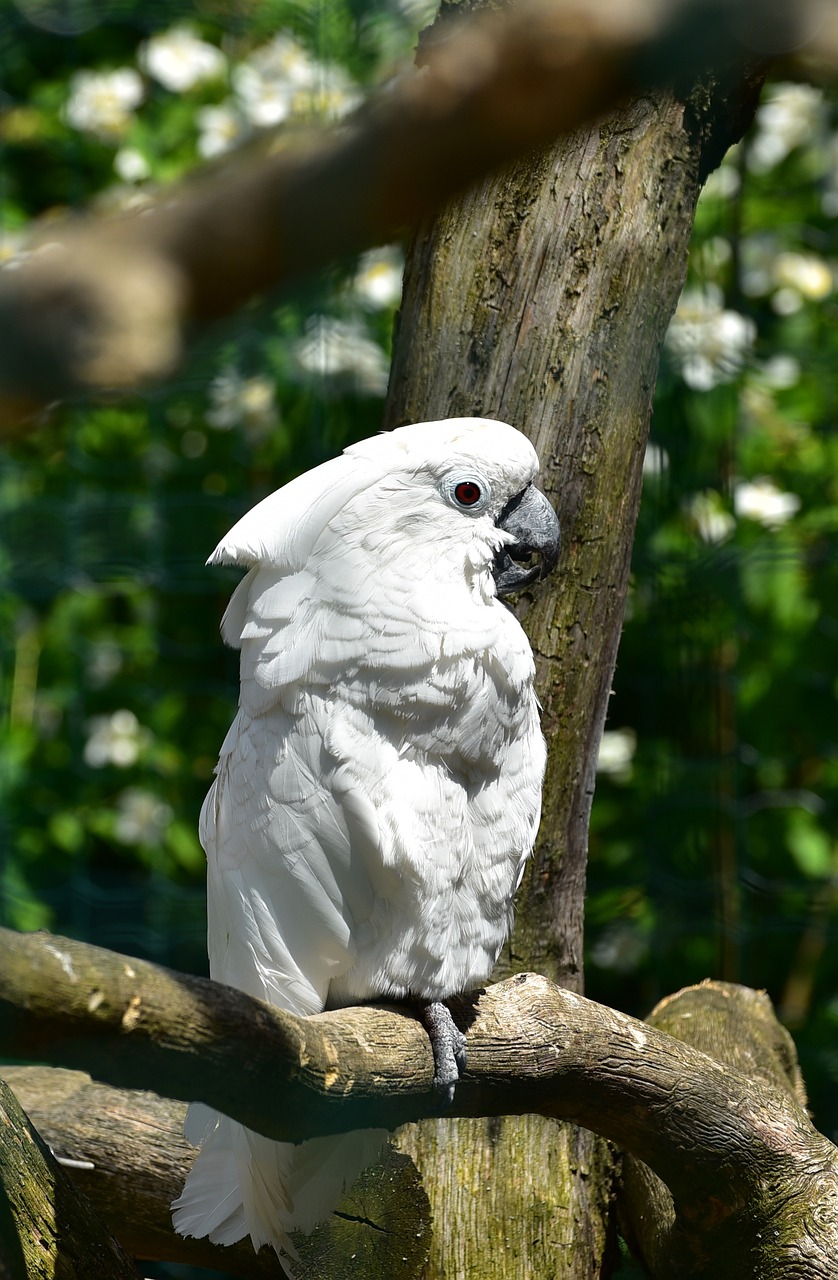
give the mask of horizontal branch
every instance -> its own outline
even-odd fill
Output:
[[[433,1058],[424,1027],[408,1010],[367,1006],[301,1018],[273,1008],[232,989],[67,939],[0,930],[0,1043],[14,1056],[85,1069],[98,1079],[186,1100],[199,1099],[270,1137],[294,1140],[374,1125],[390,1128],[440,1113],[432,1086]],[[838,1186],[838,1151],[814,1129],[796,1099],[773,1082],[754,1079],[643,1023],[566,991],[536,975],[523,974],[450,1004],[468,1039],[468,1069],[446,1114],[469,1117],[537,1112],[592,1128],[635,1154],[664,1180],[676,1200],[692,1206],[706,1193],[708,1214],[719,1197],[733,1209],[747,1201],[779,1163],[800,1161],[818,1167],[823,1186]]]
[[[815,0],[789,7],[778,0],[616,0],[592,5],[585,0],[520,0],[506,13],[481,14],[462,22],[440,21],[422,45],[422,72],[407,72],[378,93],[352,120],[331,131],[297,140],[282,136],[250,147],[196,179],[164,192],[154,206],[114,219],[80,218],[60,229],[51,223],[44,248],[0,274],[0,425],[10,423],[59,396],[97,388],[124,389],[169,373],[180,359],[189,326],[229,313],[249,298],[353,252],[394,239],[488,172],[602,115],[631,93],[712,69],[715,75],[741,66],[743,60],[795,50],[800,57],[837,46],[833,11]]]

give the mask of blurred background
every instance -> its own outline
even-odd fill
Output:
[[[838,127],[834,99],[807,85],[769,84],[753,130],[710,178],[699,208],[687,283],[667,340],[651,429],[632,579],[593,812],[587,934],[588,994],[642,1017],[661,996],[710,975],[767,988],[796,1039],[817,1125],[838,1141],[838,644]],[[203,567],[218,539],[248,506],[296,474],[379,429],[403,259],[399,245],[342,264],[284,301],[253,305],[201,343],[170,385],[107,407],[67,406],[36,431],[0,445],[0,923],[23,930],[43,927],[195,972],[205,972],[204,858],[196,836],[197,816],[237,700],[237,655],[223,648],[217,627],[238,572]],[[127,0],[0,0],[0,261],[24,252],[30,228],[76,207],[126,208],[263,127],[338,120],[410,54],[434,7],[423,0],[247,0],[182,4]]]

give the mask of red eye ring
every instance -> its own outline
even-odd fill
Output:
[[[474,480],[464,480],[456,484],[453,491],[456,500],[462,507],[470,507],[476,504],[480,500],[482,493],[480,486]]]

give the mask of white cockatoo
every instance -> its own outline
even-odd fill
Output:
[[[557,516],[534,484],[538,456],[522,433],[494,419],[464,418],[407,426],[358,443],[269,496],[235,524],[208,561],[248,566],[222,620],[223,639],[241,650],[241,705],[225,741],[201,818],[201,839],[208,858],[208,933],[211,976],[302,1016],[379,997],[420,1001],[434,1046],[437,1086],[449,1096],[464,1061],[464,1042],[443,1000],[486,983],[510,929],[512,900],[536,836],[545,758],[530,645],[516,617],[500,600],[554,567],[558,550]],[[379,1152],[385,1134],[378,1130],[314,1139],[296,1145],[269,1140],[200,1104],[191,1104],[186,1136],[203,1147],[173,1211],[177,1231],[229,1244],[249,1234],[255,1247],[269,1242],[285,1259],[296,1256],[288,1232],[309,1230],[331,1212],[343,1190]]]

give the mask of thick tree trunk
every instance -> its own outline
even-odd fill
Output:
[[[541,834],[518,899],[516,929],[498,973],[534,969],[578,991],[582,984],[582,926],[588,825],[598,751],[620,634],[652,396],[663,338],[682,285],[695,206],[703,177],[741,132],[754,106],[755,86],[744,86],[736,103],[721,103],[707,86],[688,105],[666,92],[651,94],[477,188],[417,234],[408,253],[385,425],[472,414],[501,418],[525,430],[540,453],[544,488],[559,510],[564,550],[552,584],[521,600],[519,609],[535,649],[549,755]],[[536,1117],[485,1121],[435,1121],[401,1131],[399,1145],[416,1159],[432,1204],[435,1231],[428,1278],[561,1277],[583,1280],[608,1273],[610,1159],[603,1142]]]
[[[545,488],[558,506],[563,529],[563,555],[555,590],[534,593],[519,605],[536,652],[550,757],[540,841],[519,897],[517,927],[500,971],[534,968],[578,991],[582,982],[582,920],[587,832],[598,748],[618,643],[641,480],[644,443],[660,348],[681,286],[694,208],[703,174],[742,129],[751,97],[728,108],[707,89],[687,105],[658,91],[475,190],[417,235],[409,255],[386,424],[474,413],[502,418],[524,428],[542,455]],[[401,1148],[416,1160],[431,1205],[428,1215],[417,1192],[421,1234],[432,1219],[431,1259],[422,1273],[429,1280],[469,1278],[587,1280],[607,1274],[611,1160],[604,1141],[548,1118],[430,1119],[400,1131]]]

